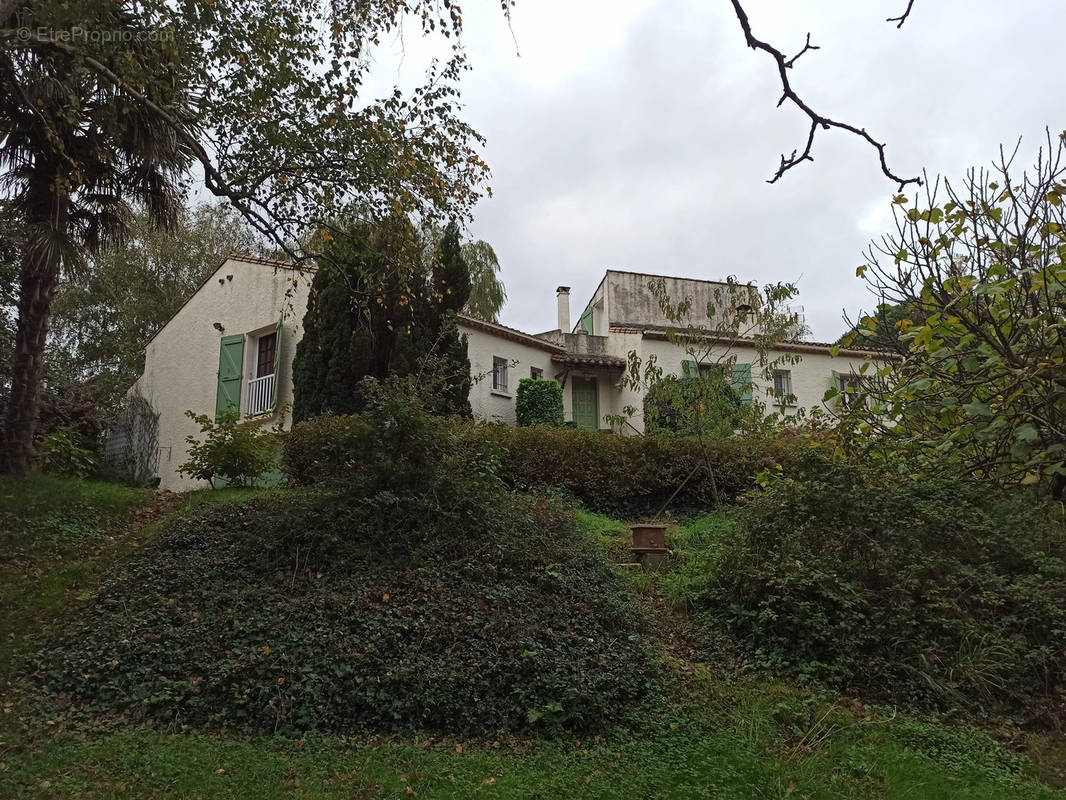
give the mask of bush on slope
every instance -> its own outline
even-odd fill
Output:
[[[466,476],[443,462],[419,456],[423,420],[416,418],[399,428],[378,420],[382,433],[358,481],[344,489],[306,490],[207,510],[166,530],[102,588],[93,609],[35,662],[39,690],[81,713],[253,731],[310,730],[345,732],[423,728],[452,733],[528,728],[600,729],[625,717],[653,694],[651,653],[638,624],[641,615],[596,544],[576,529],[571,516],[553,505],[507,492],[492,475]]]

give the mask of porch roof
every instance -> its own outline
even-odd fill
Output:
[[[551,361],[569,366],[595,369],[624,370],[626,366],[626,360],[620,357],[603,355],[580,354],[567,352],[552,354]]]

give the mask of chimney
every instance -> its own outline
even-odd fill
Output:
[[[557,290],[558,320],[558,329],[564,333],[569,333],[571,329],[570,319],[569,298],[570,287],[560,285]]]

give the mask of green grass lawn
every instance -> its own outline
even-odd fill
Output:
[[[244,739],[144,732],[44,739],[32,744],[0,747],[0,797],[110,798],[114,797],[209,798],[402,798],[414,795],[436,798],[694,798],[965,798],[994,800],[1056,798],[1062,795],[1032,779],[1025,758],[1008,753],[980,733],[953,734],[934,726],[883,716],[845,722],[817,717],[805,737],[783,738],[778,704],[739,709],[736,722],[727,726],[681,714],[673,724],[659,721],[643,736],[569,742],[506,742],[495,748],[487,742],[369,740],[257,738]]]
[[[230,737],[183,730],[124,730],[105,720],[93,728],[32,723],[4,694],[0,701],[0,794],[1,798],[473,798],[912,798],[1039,799],[1065,796],[1038,780],[1038,767],[1028,756],[1004,747],[979,730],[956,729],[754,677],[690,659],[664,646],[662,670],[669,700],[634,730],[605,731],[578,740],[468,739],[409,737]],[[204,503],[243,499],[250,493],[233,490],[194,493],[142,524],[152,494],[108,485],[37,478],[27,484],[0,483],[0,596],[5,646],[17,656],[33,645],[33,633],[92,602],[92,592],[104,571],[116,568],[173,517]],[[678,559],[671,568],[655,574],[632,573],[632,583],[666,636],[671,617],[684,618],[686,593],[713,565],[717,536],[733,523],[728,515],[707,515],[672,527],[667,538]],[[626,530],[620,522],[579,512],[580,529],[602,542],[613,561],[628,560]],[[1064,756],[1061,741],[1040,740],[1049,763]]]

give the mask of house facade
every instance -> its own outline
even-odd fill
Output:
[[[185,411],[211,415],[229,407],[272,424],[280,420],[286,427],[293,397],[292,366],[314,270],[296,268],[287,263],[233,255],[210,276],[146,346],[144,372],[129,392],[144,398],[158,416],[155,468],[162,488],[179,491],[204,485],[176,472],[187,457],[186,438],[200,430]],[[660,277],[609,269],[575,324],[571,325],[569,288],[557,288],[557,328],[534,335],[510,327],[461,315],[458,326],[466,338],[473,379],[470,400],[475,419],[515,424],[515,394],[521,378],[554,379],[562,386],[565,418],[580,427],[631,435],[642,432],[641,395],[620,382],[631,351],[645,361],[653,355],[664,375],[689,373],[691,357],[668,338],[669,325],[647,285]],[[759,359],[750,341],[730,342],[729,353],[735,357],[734,372],[746,400],[762,398],[770,411],[817,407],[831,384],[857,377],[861,363],[877,356],[869,351],[843,350],[831,358],[829,345],[794,341],[778,345],[779,352],[800,358],[797,363],[786,365],[770,385],[754,367]],[[668,293],[674,298],[690,297],[698,309],[715,286],[713,282],[666,277]],[[604,417],[621,414],[628,405],[638,411],[621,430],[613,430]]]

